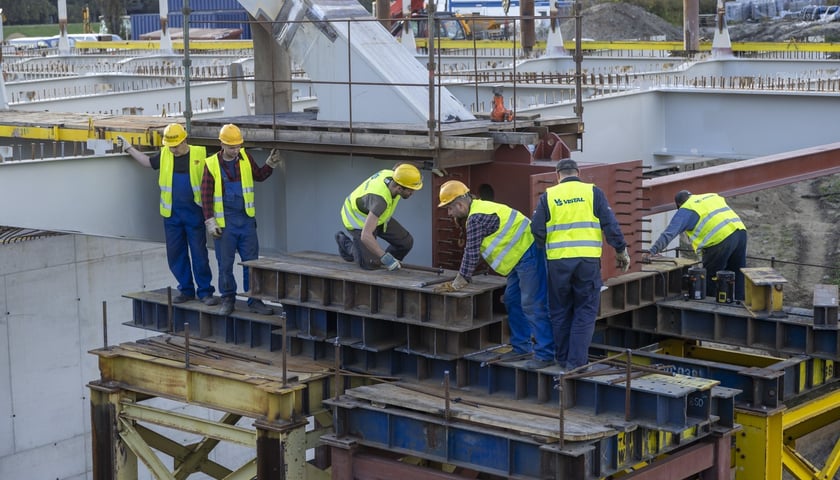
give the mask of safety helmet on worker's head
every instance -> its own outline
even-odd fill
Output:
[[[690,191],[686,190],[681,190],[675,195],[674,200],[678,209],[688,200],[688,198],[692,195]]]
[[[232,146],[236,145],[240,145],[244,143],[240,128],[233,124],[225,124],[221,129],[219,135],[219,139],[223,144]]]
[[[175,147],[182,143],[187,137],[187,132],[181,124],[175,123],[171,123],[164,129],[162,142],[165,147]]]
[[[412,190],[420,190],[423,186],[421,174],[417,167],[411,164],[401,164],[395,168],[392,178],[399,185]]]
[[[439,193],[439,198],[440,202],[438,207],[444,207],[446,206],[456,199],[469,193],[469,188],[463,183],[457,180],[450,180],[441,185]]]

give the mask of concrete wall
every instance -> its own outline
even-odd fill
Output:
[[[90,416],[88,382],[99,378],[97,357],[87,351],[103,346],[103,301],[107,304],[108,344],[116,344],[149,336],[150,332],[122,325],[131,319],[131,302],[122,294],[176,285],[166,265],[165,249],[161,244],[75,235],[64,235],[8,245],[0,245],[0,399],[0,479],[46,479],[79,480],[90,478],[91,461]],[[250,453],[241,448],[225,445],[210,456],[214,461],[238,467]],[[158,399],[153,405],[217,420],[221,414]],[[166,432],[179,442],[195,441],[195,437],[180,433]],[[139,479],[152,479],[141,463]],[[243,419],[241,426],[249,426],[252,420]],[[211,260],[215,278],[215,260]]]

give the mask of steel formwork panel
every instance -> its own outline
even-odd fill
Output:
[[[785,317],[755,317],[742,307],[719,304],[710,299],[698,301],[665,301],[657,303],[658,317],[655,328],[641,322],[634,322],[630,328],[654,332],[658,334],[701,340],[709,340],[727,344],[761,349],[782,354],[797,355],[810,355],[820,358],[834,360],[840,359],[840,330],[836,329],[814,328],[813,318],[788,313]]]
[[[434,325],[440,328],[462,331],[491,322],[499,321],[502,315],[494,312],[494,291],[504,287],[504,278],[488,276],[476,278],[468,292],[436,293],[433,289],[417,286],[423,281],[438,277],[433,274],[408,274],[399,276],[375,274],[359,269],[353,271],[337,268],[341,264],[330,260],[333,256],[322,254],[326,258],[320,266],[311,258],[292,258],[293,261],[279,261],[272,259],[262,259],[243,262],[250,270],[250,296],[280,303],[340,312],[348,314],[415,324]]]

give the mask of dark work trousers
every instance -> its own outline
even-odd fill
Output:
[[[715,279],[717,272],[723,270],[735,272],[735,288],[734,295],[737,300],[745,300],[745,281],[741,268],[746,267],[747,230],[737,230],[721,242],[713,246],[703,249],[702,258],[703,265],[706,270],[707,286],[707,295],[714,296],[717,291],[717,283]]]
[[[533,351],[535,359],[550,362],[555,360],[555,348],[552,328],[548,318],[547,303],[546,271],[544,251],[538,250],[533,243],[524,254],[518,263],[508,275],[503,299],[507,310],[511,344],[515,353],[524,354]],[[531,342],[532,336],[534,340],[533,348]]]
[[[569,258],[548,261],[548,284],[549,314],[553,330],[556,352],[555,359],[568,370],[588,363],[588,355],[600,302],[600,289],[602,285],[600,262],[600,258]]]
[[[236,253],[238,252],[241,260],[245,261],[257,259],[259,255],[259,246],[258,241],[256,219],[247,215],[245,211],[241,182],[230,181],[225,169],[221,168],[224,185],[223,199],[225,223],[221,237],[215,240],[215,248],[219,271],[219,278],[218,283],[220,294],[223,298],[236,296],[237,287],[233,271]],[[243,287],[245,292],[249,292],[249,268],[243,266]],[[252,303],[254,299],[249,299],[248,304]]]
[[[183,296],[203,298],[213,294],[212,277],[207,246],[207,240],[201,207],[195,203],[189,173],[173,173],[171,217],[164,217],[164,227],[168,265],[170,270],[178,282],[178,289]]]
[[[413,247],[413,237],[397,220],[392,217],[386,224],[378,226],[374,232],[374,237],[384,239],[389,245],[385,251],[393,256],[401,262]],[[356,261],[364,270],[373,270],[382,267],[380,257],[370,251],[362,244],[361,237],[362,230],[348,230],[353,240],[353,253]]]

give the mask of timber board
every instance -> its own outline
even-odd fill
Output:
[[[354,122],[323,120],[318,120],[315,114],[310,112],[289,112],[272,115],[255,115],[195,120],[190,125],[196,127],[219,127],[227,123],[233,123],[242,128],[273,128],[288,130],[343,132],[348,131],[374,133],[385,133],[409,135],[428,135],[429,129],[425,123]],[[446,136],[486,134],[489,129],[514,131],[518,128],[526,128],[534,126],[534,121],[517,120],[517,122],[492,122],[488,120],[479,119],[459,122],[441,123],[435,127],[434,132]]]
[[[39,127],[43,128],[57,126],[65,128],[88,129],[92,120],[95,129],[103,128],[124,131],[144,131],[157,128],[163,129],[170,123],[182,120],[178,117],[168,117],[164,118],[152,116],[95,114],[64,112],[33,112],[10,110],[3,113],[2,125],[34,127]]]
[[[361,269],[355,262],[346,262],[337,255],[311,251],[305,251],[242,262],[243,265],[277,271],[287,272],[340,280],[344,280],[391,288],[432,293],[435,286],[423,287],[418,286],[422,282],[440,279],[442,277],[455,277],[457,271],[444,269],[442,275],[404,268],[392,272],[384,269],[370,271]],[[445,293],[450,296],[465,297],[492,290],[505,287],[506,279],[502,277],[491,275],[473,277],[473,281],[461,291]]]
[[[534,413],[527,413],[506,408],[504,404],[492,405],[496,400],[485,397],[469,396],[460,391],[450,390],[450,418],[465,422],[496,428],[501,428],[512,432],[541,436],[547,442],[555,442],[559,437],[559,421],[556,409],[534,409]],[[443,395],[426,385],[421,386],[428,393],[420,392],[418,386],[406,388],[399,384],[383,383],[374,385],[356,387],[346,391],[344,396],[378,405],[386,405],[439,416],[445,415],[445,399]],[[587,441],[616,435],[616,430],[606,425],[602,416],[596,420],[568,409],[564,414],[564,441]],[[516,408],[522,408],[524,404],[519,401]]]

